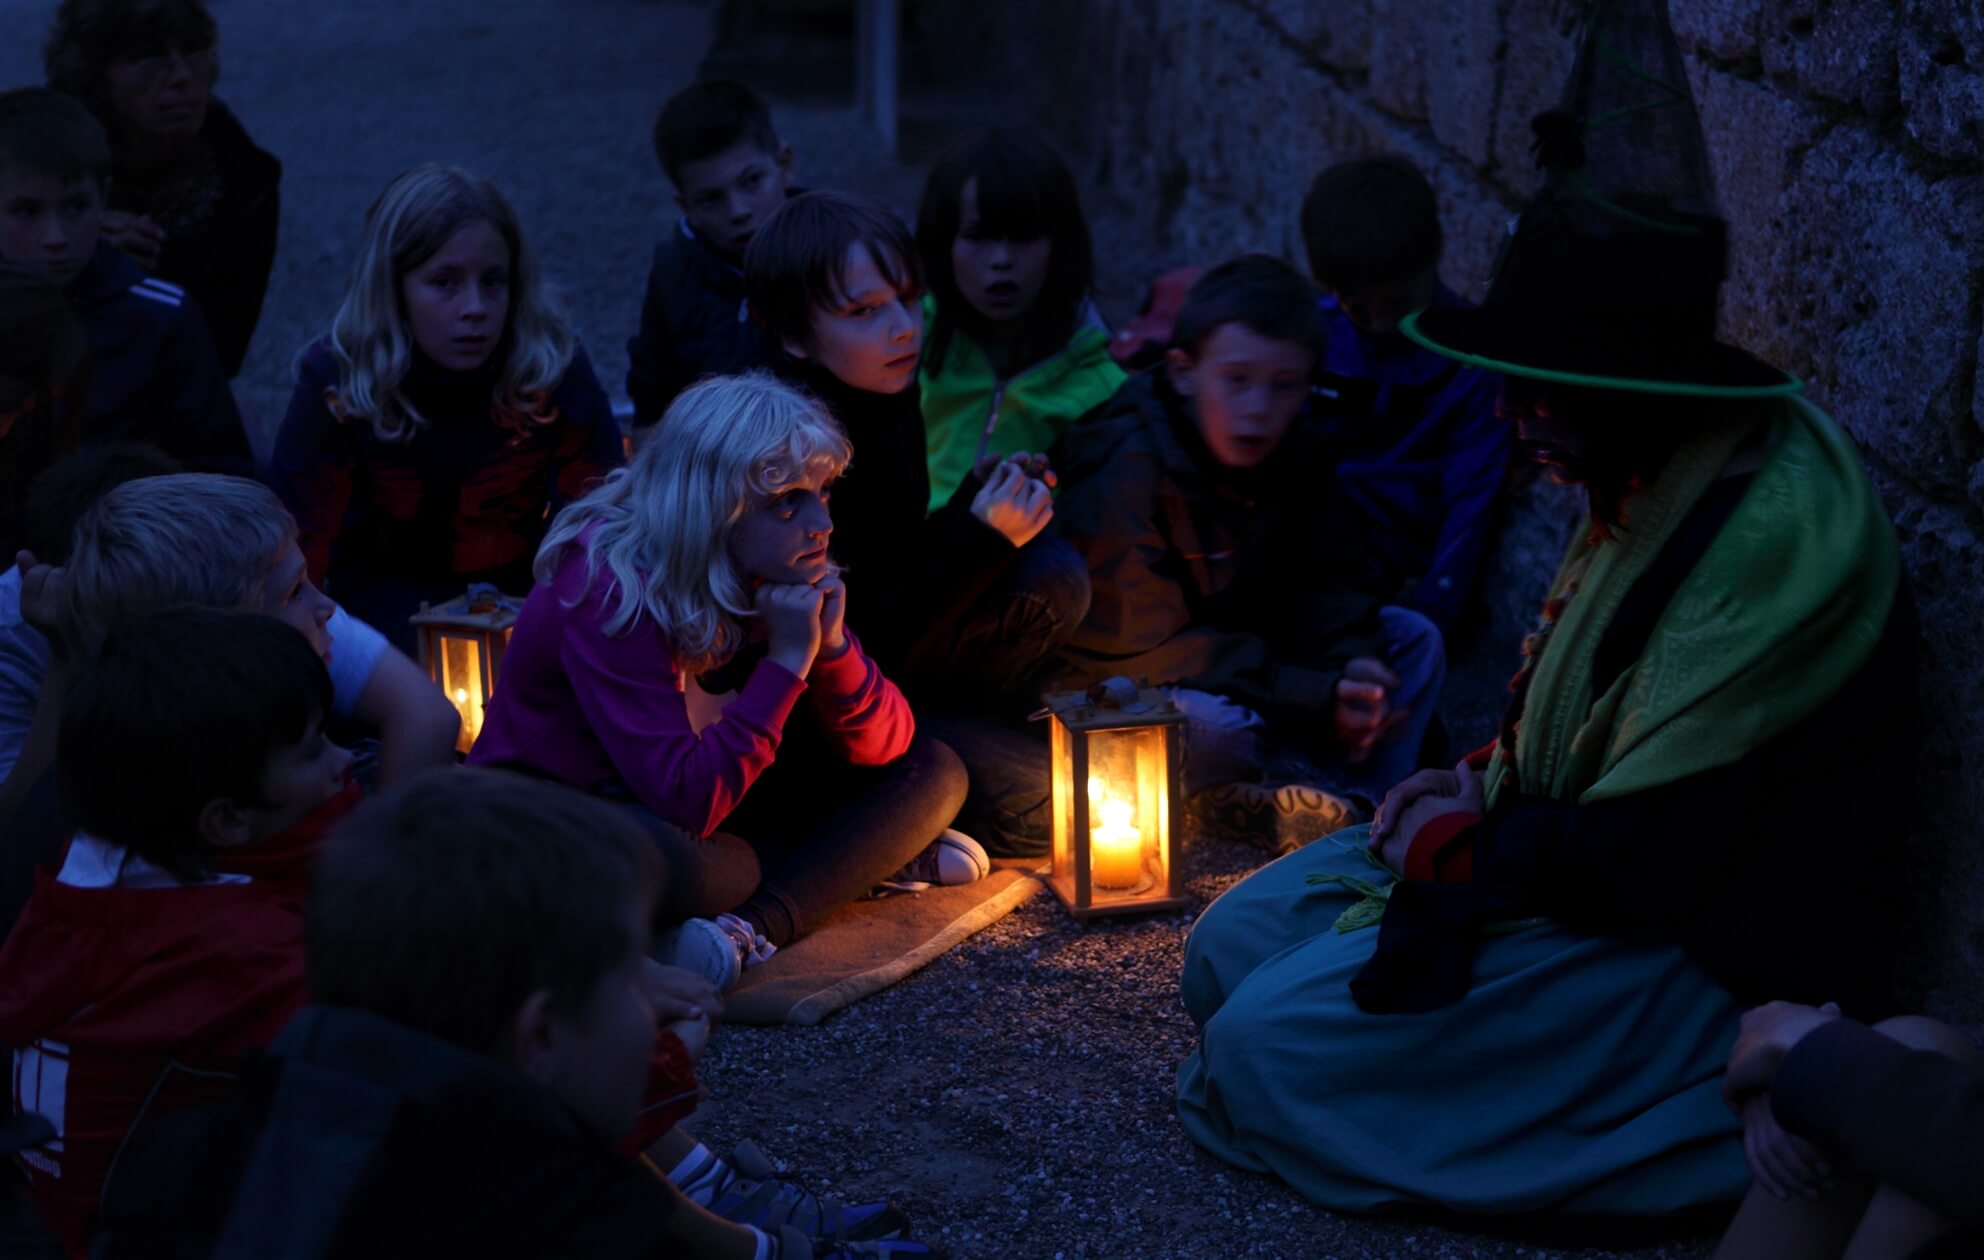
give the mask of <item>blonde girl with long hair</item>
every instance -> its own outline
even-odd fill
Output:
[[[410,646],[409,616],[423,600],[444,600],[481,581],[522,596],[548,519],[621,461],[620,438],[609,403],[560,306],[546,288],[514,211],[496,186],[456,167],[429,164],[396,177],[370,207],[358,261],[328,336],[305,349],[272,460],[271,482],[294,516],[311,576],[352,612]]]
[[[668,930],[656,953],[728,987],[743,965],[802,935],[833,909],[883,882],[965,883],[990,869],[982,848],[947,828],[965,796],[965,770],[947,746],[917,734],[911,708],[849,630],[847,595],[831,555],[831,487],[853,455],[844,432],[815,400],[763,373],[709,380],[684,392],[638,447],[631,463],[563,512],[547,535],[472,762],[527,771],[626,802],[653,834],[669,869],[656,927]]]

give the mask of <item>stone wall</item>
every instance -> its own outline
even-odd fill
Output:
[[[1916,783],[1840,784],[1840,826],[1872,810],[1920,809],[1918,839],[1904,864],[1917,908],[1914,973],[1929,1007],[1976,1030],[1984,1028],[1984,560],[1984,384],[1977,372],[1984,334],[1984,16],[1971,0],[1671,0],[1732,233],[1733,258],[1722,318],[1727,336],[1807,378],[1812,394],[1856,435],[1897,523],[1923,622],[1927,747]],[[1103,233],[1102,256],[1137,259],[1137,281],[1168,265],[1258,248],[1301,261],[1296,212],[1309,178],[1330,161],[1371,151],[1400,151],[1422,164],[1439,190],[1450,244],[1444,270],[1455,288],[1480,296],[1505,222],[1532,184],[1528,119],[1555,97],[1572,56],[1579,9],[1572,0],[1027,0],[989,6],[930,0],[931,52],[993,65],[1039,110],[1035,120],[1075,156]],[[1498,566],[1509,611],[1528,610],[1562,530],[1561,500],[1529,501],[1517,515],[1547,522],[1515,528]],[[1882,860],[1869,877],[1895,878],[1895,863]]]

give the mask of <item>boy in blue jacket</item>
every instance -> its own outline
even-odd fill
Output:
[[[148,442],[193,470],[245,475],[252,473],[253,457],[243,423],[205,322],[183,289],[147,275],[137,264],[99,238],[107,201],[112,156],[102,126],[80,102],[46,88],[29,88],[0,93],[0,258],[41,270],[64,289],[84,328],[93,361],[88,388],[80,405],[82,439]]]
[[[1336,481],[1346,529],[1360,541],[1371,565],[1365,579],[1392,600],[1433,620],[1450,643],[1471,619],[1479,576],[1499,523],[1499,496],[1510,460],[1512,429],[1495,415],[1500,376],[1418,348],[1396,330],[1401,319],[1415,310],[1465,305],[1437,276],[1443,241],[1434,192],[1423,174],[1405,158],[1384,156],[1338,163],[1317,176],[1303,203],[1301,226],[1313,278],[1324,291],[1329,336],[1317,376],[1319,413],[1339,454]]]

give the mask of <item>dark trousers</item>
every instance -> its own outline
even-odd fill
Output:
[[[660,850],[664,867],[662,894],[654,916],[658,926],[733,911],[752,921],[774,945],[784,945],[806,934],[830,913],[897,871],[951,824],[965,795],[966,775],[956,755],[940,741],[920,733],[903,756],[881,768],[846,765],[796,713],[777,757],[715,833],[701,838],[632,804]]]
[[[1045,533],[1022,548],[1005,578],[961,617],[930,626],[909,649],[894,678],[912,700],[922,729],[951,745],[969,772],[969,790],[956,824],[996,856],[1027,857],[1045,854],[1050,847],[1049,756],[1044,725],[1027,723],[1025,716],[1040,706],[1041,686],[1051,658],[1084,619],[1090,599],[1089,574],[1079,554],[1065,541]]]

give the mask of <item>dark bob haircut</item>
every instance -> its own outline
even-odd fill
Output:
[[[1070,338],[1093,286],[1093,245],[1073,176],[1056,152],[1034,132],[1013,127],[988,127],[969,131],[953,141],[934,161],[925,183],[917,220],[917,239],[936,306],[925,370],[938,373],[955,332],[976,337],[981,318],[958,288],[952,265],[953,244],[963,226],[965,185],[976,182],[977,234],[980,238],[1024,242],[1046,239],[1052,244],[1047,278],[1017,349],[1019,363],[1035,363],[1060,349]]]

